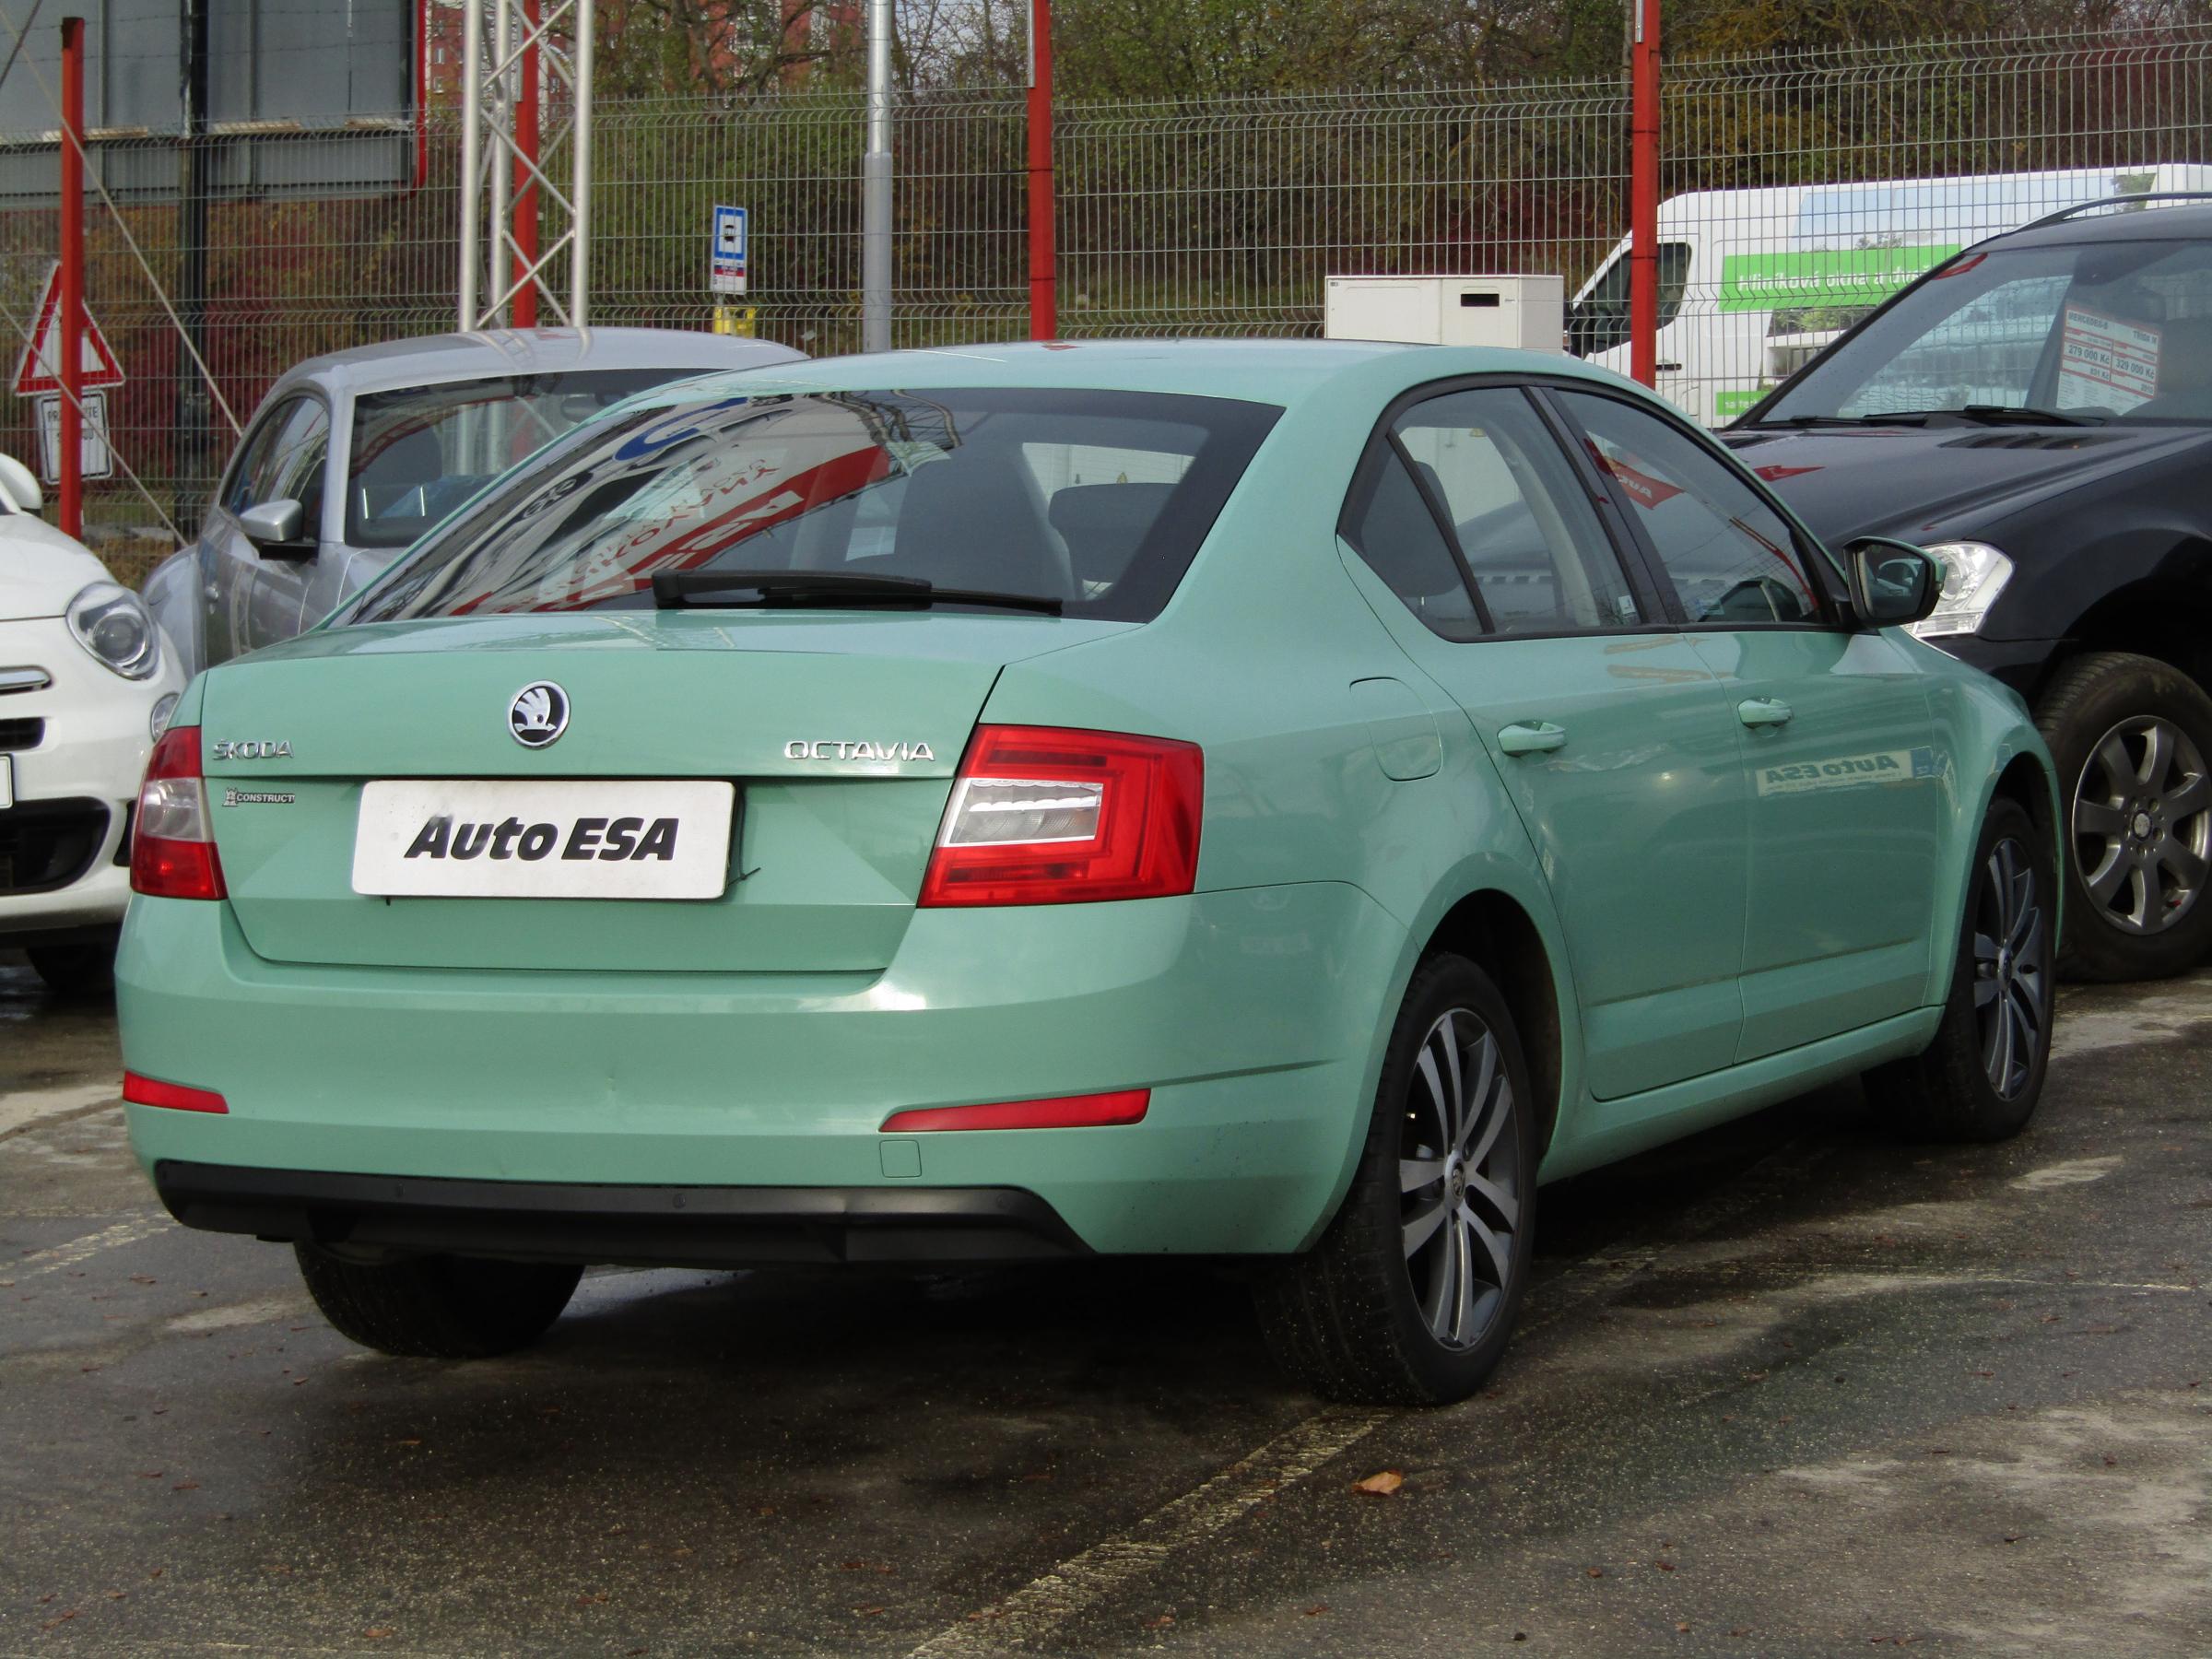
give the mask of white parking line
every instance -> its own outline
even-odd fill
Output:
[[[125,1245],[168,1230],[174,1224],[166,1214],[155,1212],[121,1222],[76,1240],[27,1255],[11,1264],[0,1261],[0,1276],[17,1281],[75,1265],[105,1250]]]
[[[42,1122],[62,1117],[119,1100],[119,1088],[114,1081],[57,1088],[19,1091],[0,1095],[0,1137],[8,1136]]]
[[[1397,1414],[1380,1410],[1330,1408],[1293,1427],[1136,1524],[1127,1534],[1085,1549],[995,1604],[977,1612],[912,1650],[907,1659],[966,1659],[1030,1644],[1123,1587],[1159,1568],[1174,1553],[1219,1530],[1291,1482],[1315,1471]]]
[[[1009,1595],[911,1649],[905,1659],[971,1659],[1022,1649],[1132,1582],[1159,1568],[1174,1552],[1219,1530],[1288,1483],[1313,1472],[1400,1413],[1331,1406],[1299,1424],[1136,1524],[1127,1534],[1085,1549]],[[1679,1213],[1663,1239],[1618,1245],[1571,1266],[1538,1289],[1543,1306],[1519,1324],[1521,1337],[1555,1322],[1591,1295],[1616,1290],[1652,1269],[1666,1253],[1704,1234],[1804,1175],[1835,1150],[1830,1144],[1802,1134],[1768,1151],[1722,1191]]]

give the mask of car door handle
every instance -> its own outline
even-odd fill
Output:
[[[1673,361],[1662,361],[1654,364],[1654,371],[1662,372],[1680,372],[1683,366],[1680,362]]]
[[[1512,724],[1501,728],[1498,735],[1499,747],[1507,755],[1523,755],[1556,750],[1564,747],[1568,740],[1568,733],[1562,728],[1547,721],[1530,724]]]
[[[1736,712],[1742,724],[1747,727],[1777,726],[1790,722],[1794,712],[1787,703],[1776,699],[1759,698],[1739,702]]]

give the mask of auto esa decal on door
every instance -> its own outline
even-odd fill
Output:
[[[1756,792],[1762,796],[1799,794],[1872,784],[1907,783],[1942,778],[1946,769],[1933,747],[1922,746],[1911,749],[1861,753],[1797,763],[1759,767]]]
[[[366,896],[662,899],[709,899],[724,891],[735,806],[735,785],[716,781],[375,781],[363,787],[357,826],[352,889]]]

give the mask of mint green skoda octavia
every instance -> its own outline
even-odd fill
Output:
[[[949,1263],[1157,1252],[1245,1258],[1273,1350],[1313,1388],[1341,1398],[1434,1403],[1465,1394],[1499,1359],[1526,1285],[1539,1186],[1851,1074],[1905,1135],[1986,1140],[2019,1130],[2044,1083],[2057,912],[2051,760],[2012,695],[1903,631],[1936,597],[1927,559],[1896,542],[1825,550],[1739,465],[1665,405],[1605,372],[1552,357],[1339,343],[1122,343],[912,351],[694,380],[620,404],[497,480],[325,626],[194,681],[149,763],[118,972],[132,1141],[168,1208],[184,1224],[290,1242],[320,1307],[347,1335],[388,1353],[461,1357],[511,1350],[555,1321],[587,1264]]]

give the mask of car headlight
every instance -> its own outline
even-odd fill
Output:
[[[1975,633],[2003,590],[2014,568],[2011,560],[1995,547],[1972,541],[1929,544],[1923,549],[1937,562],[1943,577],[1935,608],[1927,618],[1911,625],[1910,632],[1924,639]]]
[[[169,725],[180,699],[180,693],[171,692],[163,695],[153,707],[149,713],[149,737],[158,741]]]
[[[159,639],[150,616],[135,594],[112,582],[96,582],[80,591],[67,607],[66,619],[71,631],[84,650],[114,673],[134,681],[152,677],[159,666]]]

